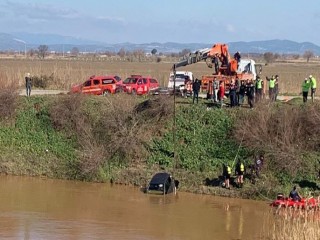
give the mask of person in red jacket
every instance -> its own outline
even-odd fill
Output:
[[[220,105],[221,109],[223,105],[223,100],[225,95],[225,91],[224,82],[222,81],[220,81],[219,88],[219,95]]]

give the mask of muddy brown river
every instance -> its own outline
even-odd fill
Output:
[[[23,177],[0,176],[0,239],[138,239],[171,239],[178,240],[197,239],[201,240],[212,239],[260,239],[263,226],[263,219],[267,214],[271,214],[267,202],[252,201],[191,194],[179,192],[175,195],[162,196],[145,194],[138,188],[126,186],[68,181]]]

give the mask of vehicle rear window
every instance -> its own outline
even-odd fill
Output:
[[[112,84],[114,83],[114,79],[102,79],[102,83],[103,85]]]
[[[150,79],[150,83],[158,83],[157,80],[153,79]]]
[[[135,84],[136,83],[138,79],[136,78],[128,78],[124,80],[123,83],[126,84]]]

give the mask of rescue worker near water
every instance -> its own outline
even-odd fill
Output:
[[[305,78],[305,79],[302,84],[302,88],[303,102],[306,103],[308,98],[308,94],[310,86],[310,82],[308,78]]]
[[[297,188],[298,187],[294,186],[289,195],[289,199],[290,198],[294,201],[301,201],[302,197],[300,195],[297,190]]]
[[[314,103],[315,94],[317,85],[316,80],[311,74],[309,77],[311,92],[312,103],[313,101]]]
[[[256,90],[256,102],[258,102],[262,99],[263,91],[263,80],[259,77],[261,76],[257,76],[256,78],[256,82],[255,86]]]
[[[266,80],[269,81],[269,100],[271,101],[275,101],[275,90],[276,80],[272,74],[272,77],[270,78],[266,77]]]
[[[244,165],[242,161],[238,161],[235,169],[235,172],[237,176],[237,184],[238,188],[242,188],[243,186],[243,177],[245,170],[245,169]]]
[[[230,189],[230,183],[231,171],[231,167],[229,165],[225,165],[224,163],[223,167],[223,171],[224,181],[225,187],[226,189]]]

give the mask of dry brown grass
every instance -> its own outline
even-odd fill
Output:
[[[274,170],[289,173],[293,176],[302,169],[308,174],[314,172],[314,166],[310,161],[306,161],[305,157],[319,150],[320,142],[319,134],[320,130],[318,126],[320,118],[320,106],[318,103],[300,106],[298,105],[282,105],[271,107],[263,103],[256,107],[253,111],[239,112],[241,113],[238,117],[238,123],[234,132],[239,141],[243,140],[243,145],[256,152],[265,153],[269,160],[269,166]]]
[[[81,153],[80,166],[81,170],[87,177],[95,176],[100,167],[104,167],[110,161],[115,161],[119,163],[133,163],[141,161],[145,161],[148,153],[147,146],[151,139],[160,131],[165,127],[165,122],[172,113],[171,99],[165,98],[157,98],[151,99],[141,102],[141,99],[135,97],[128,94],[111,96],[107,98],[85,96],[77,94],[62,96],[54,103],[50,109],[50,115],[54,125],[58,130],[62,130],[71,137],[76,136],[80,145]]]
[[[171,67],[177,59],[168,58],[160,62],[139,62],[117,61],[105,61],[63,60],[45,59],[47,60],[29,59],[0,59],[0,73],[9,81],[19,83],[19,86],[23,86],[25,73],[29,72],[34,76],[53,76],[54,80],[49,84],[49,88],[54,89],[58,89],[69,90],[71,85],[85,81],[89,76],[96,75],[111,75],[115,74],[120,76],[124,79],[132,74],[150,75],[158,79],[162,86],[166,86]],[[317,61],[312,63],[273,63],[263,67],[262,79],[266,79],[264,77],[278,74],[280,77],[280,92],[286,94],[297,94],[301,92],[301,84],[304,78],[312,74],[320,81],[320,66]],[[179,70],[192,71],[196,77],[200,79],[203,75],[211,75],[213,70],[207,67],[205,63],[203,62],[180,68]]]
[[[3,75],[0,71],[0,87],[1,85],[0,94],[0,119],[5,119],[10,117],[15,113],[17,100],[18,98],[18,94],[17,89],[13,82],[9,81],[6,77],[7,76]]]
[[[269,215],[264,218],[264,226],[261,239],[282,240],[288,240],[286,239],[295,240],[299,240],[303,239],[307,240],[316,239],[320,239],[320,214],[319,210],[305,210],[290,208],[283,208],[278,210],[274,215]]]

